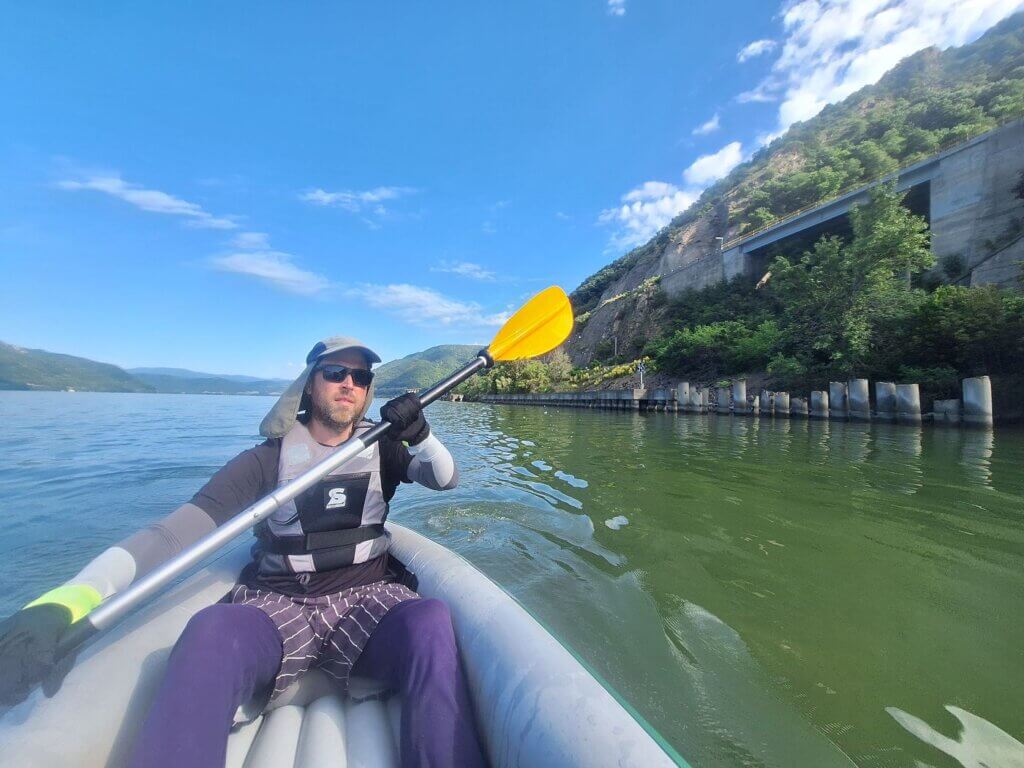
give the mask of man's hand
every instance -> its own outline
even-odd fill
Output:
[[[36,684],[45,681],[44,692],[50,696],[59,688],[60,682],[70,665],[57,662],[56,652],[59,639],[72,622],[72,611],[65,606],[53,603],[44,603],[25,608],[0,622],[0,706],[12,706],[24,700]]]
[[[409,393],[393,399],[386,403],[381,409],[381,418],[393,424],[391,432],[396,438],[406,442],[410,445],[417,445],[428,437],[430,433],[430,429],[422,413],[422,408],[416,395]]]

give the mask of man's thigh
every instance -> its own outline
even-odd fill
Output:
[[[429,665],[458,658],[449,609],[442,600],[421,598],[402,602],[393,607],[380,621],[363,650],[353,670],[353,674],[381,680],[398,689],[402,688],[415,665]]]

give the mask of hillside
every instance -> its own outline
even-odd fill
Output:
[[[283,379],[266,379],[252,376],[229,374],[215,374],[195,371],[187,369],[163,367],[138,367],[125,369],[133,375],[157,375],[187,379],[218,379],[233,382],[272,382],[286,387],[291,381]]]
[[[0,342],[0,389],[29,390],[73,390],[116,392],[152,392],[153,388],[116,366],[69,355],[53,353],[37,349],[27,349]]]
[[[664,296],[658,288],[659,277],[712,255],[719,237],[727,242],[798,210],[829,199],[1024,114],[1024,12],[1005,20],[972,44],[943,51],[928,48],[904,60],[881,79],[807,121],[799,123],[703,193],[700,199],[648,242],[587,278],[572,294],[578,329],[565,348],[577,365],[612,360],[612,338],[616,339],[620,359],[635,357],[668,327]]]
[[[283,380],[266,380],[250,377],[241,377],[200,374],[193,376],[184,376],[175,374],[135,373],[135,377],[159,393],[182,394],[235,394],[258,395],[277,395],[284,391],[290,382]]]
[[[475,356],[480,346],[470,345],[440,345],[384,364],[375,369],[376,394],[383,396],[401,394],[408,390],[418,390],[431,385],[463,365]]]
[[[218,375],[173,368],[138,368],[127,371],[116,366],[78,357],[35,349],[26,349],[0,342],[0,390],[62,390],[116,392],[147,392],[181,394],[230,394],[279,395],[290,382],[277,379],[269,380],[239,375]]]

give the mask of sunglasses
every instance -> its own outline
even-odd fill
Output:
[[[329,382],[338,383],[343,383],[347,376],[351,375],[353,384],[362,388],[368,387],[373,380],[374,374],[370,369],[351,368],[347,366],[336,364],[325,364],[317,367],[315,370],[320,372],[324,379]]]

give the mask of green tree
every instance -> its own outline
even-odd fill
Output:
[[[549,380],[553,383],[559,383],[567,381],[571,376],[573,369],[571,361],[567,353],[560,347],[544,357],[544,361],[547,366],[548,376]]]
[[[647,352],[652,355],[657,368],[670,372],[699,371],[716,376],[720,374],[732,374],[765,368],[774,353],[780,339],[780,332],[776,321],[768,319],[753,327],[741,320],[727,320],[680,329],[648,346]]]
[[[872,191],[869,202],[850,211],[853,237],[848,244],[836,237],[824,238],[796,262],[780,255],[772,264],[773,277],[770,285],[786,307],[781,326],[782,352],[811,370],[824,368],[837,373],[851,373],[865,363],[872,349],[873,336],[878,327],[909,314],[920,300],[922,291],[910,289],[910,277],[933,265],[926,222],[902,206],[901,197],[889,187],[881,186]]]
[[[898,162],[881,146],[872,140],[865,140],[853,148],[853,155],[862,165],[866,179],[873,179],[894,171],[898,169]]]
[[[908,364],[920,366],[941,366],[953,369],[963,375],[1011,373],[1024,370],[1024,295],[990,286],[972,288],[953,286],[941,286],[923,301],[906,327],[905,351]]]

